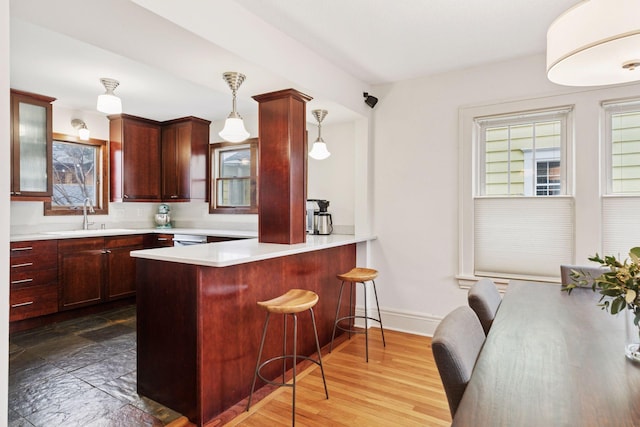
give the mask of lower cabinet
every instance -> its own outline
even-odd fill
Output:
[[[106,261],[107,265],[106,272],[106,286],[105,295],[107,300],[112,300],[132,296],[136,294],[136,260],[130,256],[130,252],[136,250],[144,249],[144,236],[120,236],[105,238]]]
[[[111,300],[135,295],[135,260],[129,256],[130,251],[143,248],[143,236],[133,236],[104,237],[60,240],[58,246],[58,261],[60,293],[59,300],[59,310],[67,310],[87,306]]]
[[[51,314],[58,311],[58,281],[57,258],[57,240],[52,240],[16,242],[10,243],[10,309],[9,313],[10,321],[16,321]]]
[[[83,238],[81,239],[68,239],[59,241],[58,250],[58,263],[60,291],[59,310],[66,310],[98,303],[103,299],[104,253],[104,238]]]

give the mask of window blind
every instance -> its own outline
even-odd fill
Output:
[[[474,198],[474,275],[502,278],[558,278],[560,264],[571,264],[574,259],[573,243],[574,239],[574,210],[572,197],[549,197],[485,198],[487,197]]]
[[[605,197],[602,199],[603,235],[603,252],[600,256],[612,255],[623,259],[628,258],[629,249],[640,245],[640,220],[639,216],[640,208],[640,197]]]

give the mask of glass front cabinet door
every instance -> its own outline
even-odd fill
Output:
[[[52,103],[55,98],[15,90],[11,90],[11,159],[12,163],[11,184],[11,196],[13,200],[50,200],[52,192]]]

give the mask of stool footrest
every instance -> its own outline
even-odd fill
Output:
[[[377,322],[381,324],[380,320],[372,317],[361,315],[355,315],[351,316],[345,316],[337,319],[335,323],[336,328],[341,330],[345,332],[354,333],[358,333],[362,334],[366,331],[363,329],[353,329],[339,325],[341,324],[339,323],[345,320],[366,319],[371,320]]]
[[[277,381],[268,379],[263,376],[260,371],[264,367],[269,364],[276,361],[288,359],[294,359],[294,355],[281,355],[269,359],[260,364],[257,370],[257,375],[264,381],[269,384],[277,386],[282,386],[293,387],[293,383],[289,384],[288,382],[284,381]],[[320,361],[310,357],[301,355],[296,355],[295,359],[298,361],[303,360],[307,360],[314,363],[319,366],[321,366]]]

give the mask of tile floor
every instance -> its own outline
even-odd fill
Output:
[[[135,306],[129,306],[102,313],[59,323],[27,331],[11,334],[9,349],[9,427],[35,426],[50,427],[56,426],[111,427],[163,426],[178,418],[180,414],[136,393],[136,329]]]

